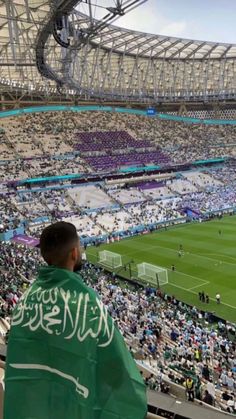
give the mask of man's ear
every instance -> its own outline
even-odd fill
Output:
[[[75,247],[71,250],[71,256],[74,262],[75,261],[78,259],[78,249],[79,248]]]

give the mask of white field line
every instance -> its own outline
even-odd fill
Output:
[[[206,253],[206,255],[211,256],[223,257],[224,259],[224,257],[229,258],[235,261],[235,263],[229,262],[223,262],[221,263],[226,263],[234,265],[236,264],[236,258],[228,255],[219,254],[215,253]]]
[[[178,273],[182,275],[190,277],[199,280],[197,281],[202,281],[202,283],[197,286],[195,287],[205,286],[204,285],[203,283],[205,283],[205,285],[210,283],[210,282],[203,279],[202,278],[187,274],[180,271],[175,271]],[[169,282],[168,284],[178,288],[196,295],[198,295],[198,293],[193,291],[194,287],[192,287],[188,289],[175,284]],[[148,247],[147,248],[146,246],[145,251],[150,250],[154,248],[160,248],[165,249],[165,248],[174,252],[175,252],[177,255],[178,251],[171,248],[157,245],[153,245]],[[217,261],[216,259],[207,257],[203,255],[199,255],[195,253],[187,253],[194,256],[202,257],[213,261]],[[135,251],[124,254],[124,256],[129,256],[134,255],[141,252],[139,251],[141,250],[135,250]],[[221,302],[221,304],[227,306],[231,308],[236,309],[236,306],[233,306],[229,304]],[[236,265],[236,263],[225,262],[221,262],[232,265]],[[94,253],[88,252],[89,251],[85,252],[94,256]],[[209,297],[210,300],[215,301],[215,299],[211,297]],[[163,266],[163,268],[170,270],[170,269]],[[142,259],[138,259],[136,260],[140,260]]]
[[[202,286],[208,285],[210,282],[208,281],[204,281],[204,283],[197,285],[188,289],[190,291],[199,287]]]
[[[175,270],[175,272],[184,276],[188,276],[188,277],[196,279],[198,282],[201,281],[201,283],[202,284],[198,285],[199,286],[203,285],[209,282],[210,281],[207,281],[203,279],[200,277],[201,278],[188,274],[187,274],[183,272]],[[167,268],[169,272],[170,270],[171,272],[171,270]],[[192,289],[191,286],[189,289]],[[187,290],[188,290],[188,289],[184,288]]]

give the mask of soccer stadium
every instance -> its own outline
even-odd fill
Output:
[[[149,0],[0,0],[0,375],[0,419],[157,419],[162,417],[180,419],[219,419],[236,415],[236,102],[236,44],[190,39],[133,30],[122,26],[122,20],[138,11],[145,13]]]

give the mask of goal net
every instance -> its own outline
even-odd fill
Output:
[[[139,278],[148,282],[150,282],[155,285],[160,286],[164,285],[168,283],[168,270],[161,267],[147,263],[143,263],[137,265],[138,274],[138,278]]]
[[[113,252],[104,250],[99,252],[99,263],[103,264],[104,265],[113,269],[122,266],[122,260],[121,255]]]

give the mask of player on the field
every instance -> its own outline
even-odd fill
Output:
[[[205,303],[205,293],[206,292],[202,291],[202,302]]]

